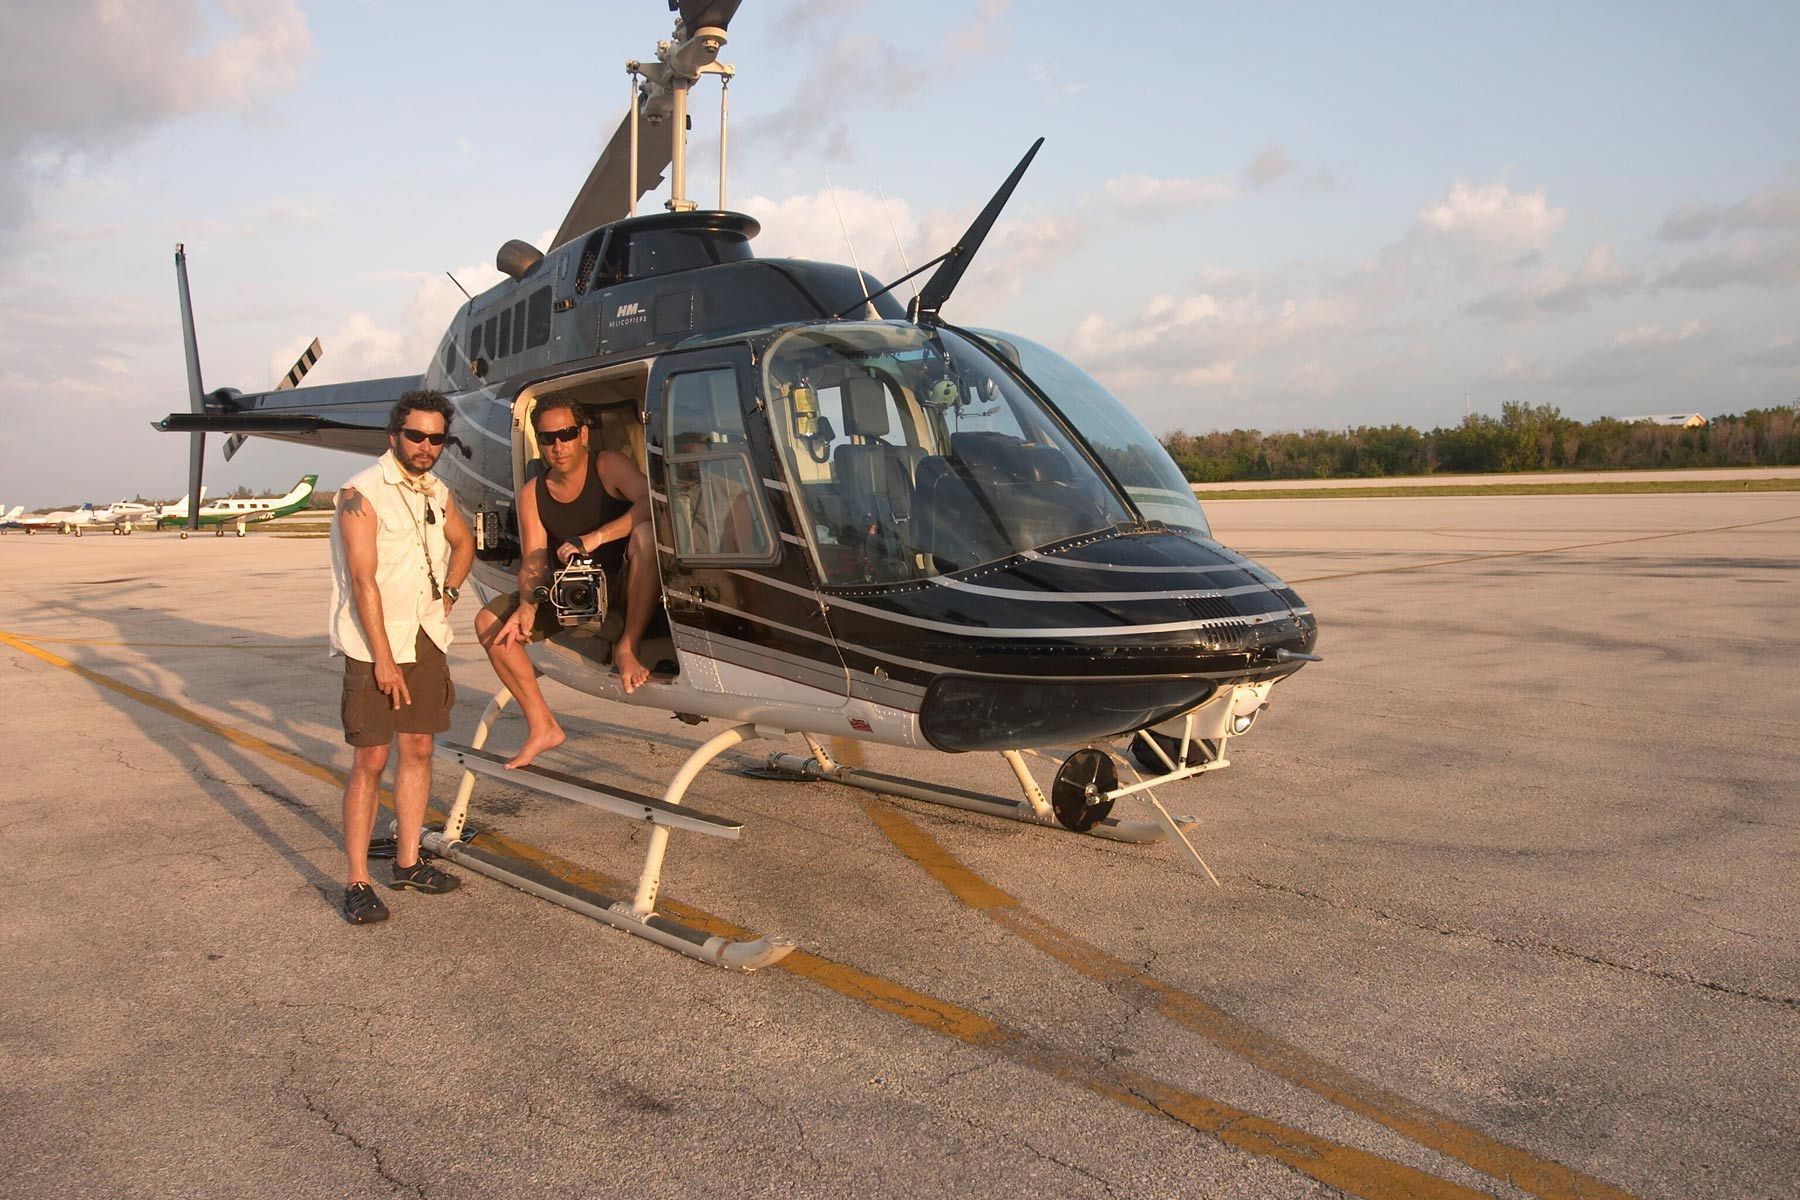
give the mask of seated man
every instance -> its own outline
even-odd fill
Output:
[[[564,741],[565,735],[546,705],[523,643],[541,640],[559,628],[553,608],[533,602],[535,589],[549,584],[556,566],[579,554],[591,555],[607,573],[609,583],[627,572],[625,629],[613,651],[613,663],[628,694],[646,681],[650,673],[638,657],[641,640],[655,607],[659,582],[646,476],[625,456],[612,450],[590,451],[587,424],[573,399],[553,395],[539,402],[531,418],[546,470],[518,493],[518,516],[522,545],[519,592],[497,598],[476,615],[476,633],[499,677],[518,702],[530,728],[523,749],[505,766],[517,768]]]

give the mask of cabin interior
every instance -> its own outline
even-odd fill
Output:
[[[541,455],[530,420],[539,402],[551,395],[572,395],[589,425],[589,450],[611,449],[623,454],[648,476],[642,415],[649,365],[634,363],[556,381],[525,392],[514,405],[513,470],[515,488],[521,490],[542,472]],[[613,647],[624,630],[626,614],[625,578],[608,578],[606,613],[601,620],[569,625],[549,640],[601,665],[611,665]],[[656,605],[640,649],[640,659],[652,668],[653,678],[668,679],[679,673],[678,661],[663,606]]]

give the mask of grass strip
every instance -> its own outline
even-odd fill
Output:
[[[1195,493],[1201,501],[1228,500],[1401,497],[1569,495],[1742,492],[1800,492],[1800,478],[1775,478],[1771,479],[1631,481],[1595,482],[1343,487],[1303,486],[1260,489],[1198,486]]]

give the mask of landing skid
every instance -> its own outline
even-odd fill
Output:
[[[689,786],[708,762],[729,748],[752,738],[780,735],[746,723],[723,731],[689,755],[660,799],[533,765],[506,771],[504,758],[483,749],[495,717],[512,697],[502,688],[486,708],[470,745],[440,744],[435,752],[462,765],[464,772],[454,804],[442,830],[427,830],[421,842],[427,851],[543,899],[711,965],[748,971],[777,962],[794,948],[789,939],[765,936],[752,940],[732,940],[697,929],[655,912],[669,836],[673,828],[735,840],[741,831],[739,823],[684,807],[681,802]],[[598,808],[651,826],[649,842],[635,897],[616,898],[560,880],[535,865],[471,844],[464,833],[477,774],[504,779],[509,783]]]
[[[1125,757],[1110,749],[1095,749],[1126,769],[1135,782],[1122,785],[1115,782],[1103,790],[1087,785],[1089,817],[1073,824],[1046,798],[1024,757],[1054,758],[1039,751],[1008,750],[1001,753],[1019,781],[1024,799],[1015,802],[955,787],[839,765],[812,735],[803,735],[812,757],[786,753],[770,754],[764,768],[751,772],[755,777],[804,781],[820,780],[1050,828],[1063,828],[1119,842],[1141,844],[1172,840],[1217,887],[1220,882],[1186,836],[1182,826],[1195,823],[1195,818],[1171,816],[1151,789],[1231,765],[1223,756],[1223,738],[1203,761],[1192,762],[1193,750],[1205,744],[1192,737],[1192,717],[1176,758],[1172,759],[1144,732],[1139,733],[1153,758],[1167,770],[1144,779]],[[1152,810],[1154,820],[1120,820],[1109,815],[1091,816],[1092,812],[1109,813],[1115,800],[1139,794]]]

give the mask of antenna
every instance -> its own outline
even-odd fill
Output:
[[[872,319],[878,315],[872,306],[872,300],[849,232],[835,194],[835,190],[827,173],[826,180],[828,193],[831,199],[851,256],[853,265],[865,298],[865,306],[868,314]]]
[[[902,262],[903,269],[906,273],[902,278],[910,280],[914,274],[911,269],[896,229],[884,190],[878,182],[878,193],[882,201],[885,215],[895,242],[896,248]],[[912,288],[915,301],[919,293],[915,283]]]
[[[472,297],[450,271],[446,270],[445,273],[464,295],[467,299],[472,301]]]

